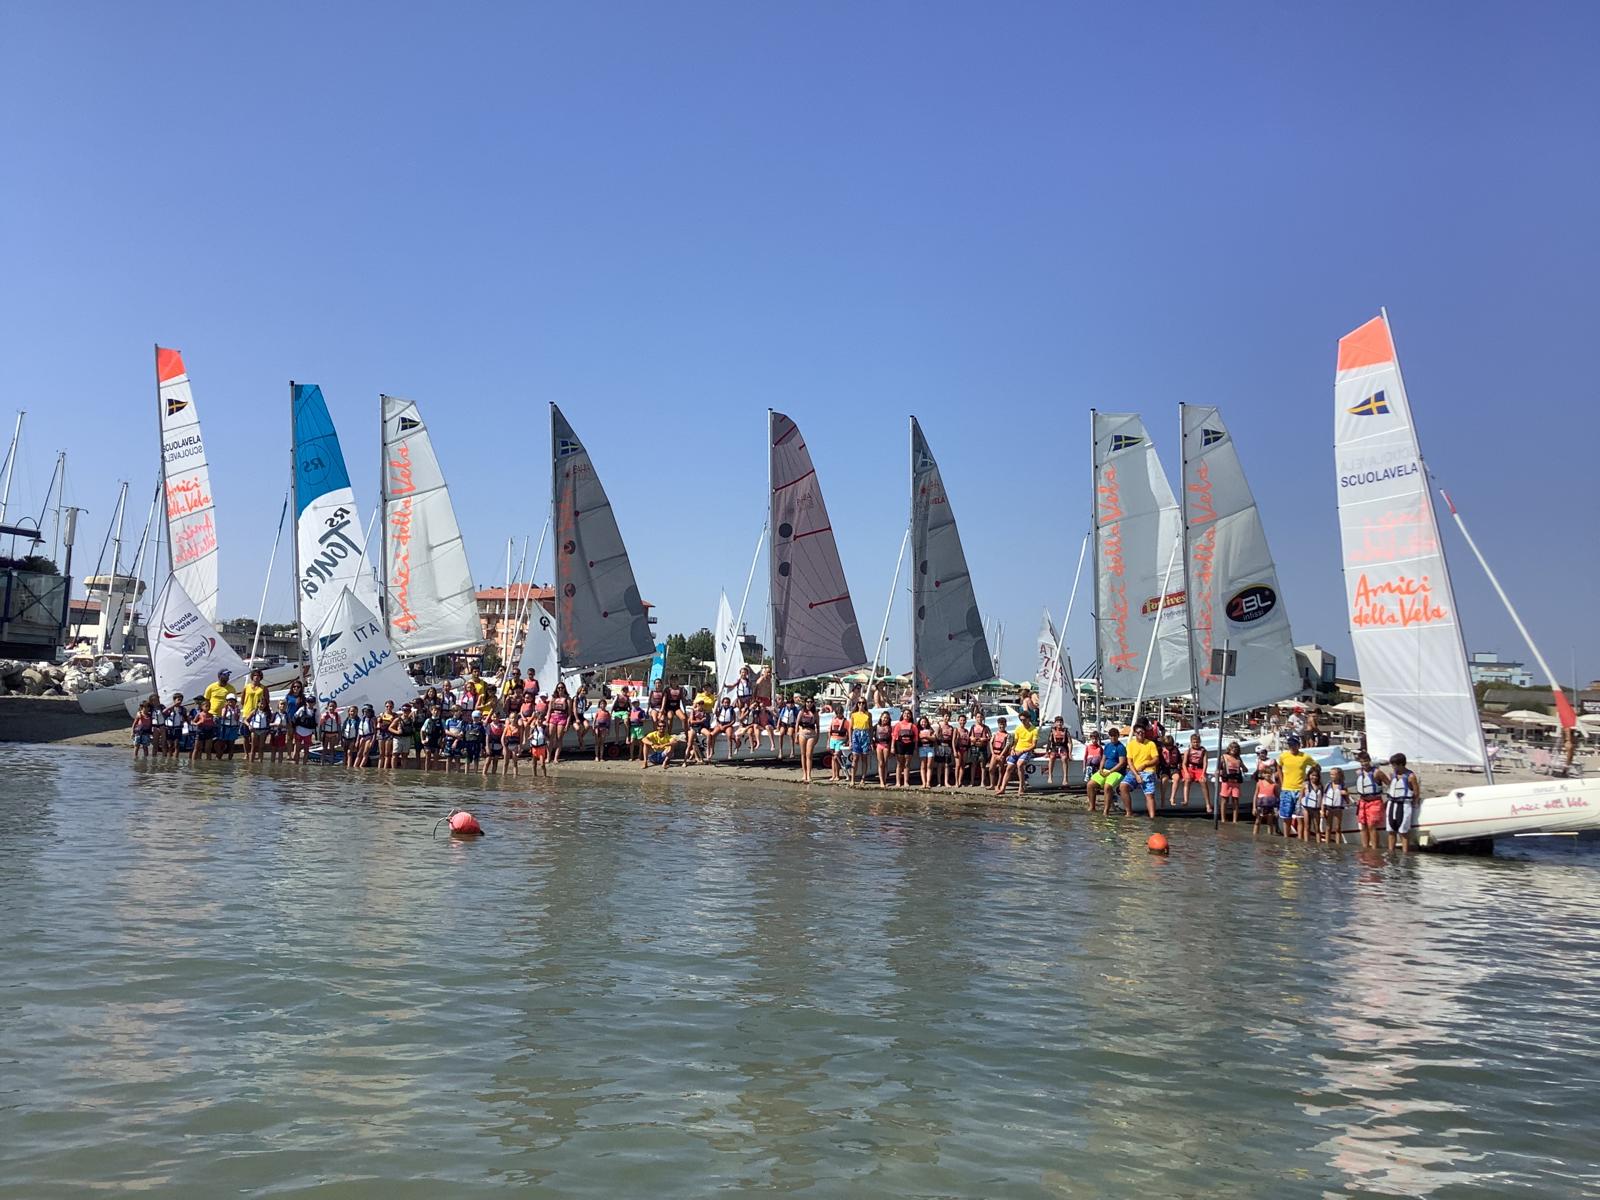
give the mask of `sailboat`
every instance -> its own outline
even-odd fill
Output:
[[[154,671],[160,643],[171,642],[157,613],[160,604],[182,597],[181,614],[195,613],[218,644],[227,649],[215,632],[219,587],[218,539],[205,444],[189,377],[180,350],[157,346],[155,352],[157,387],[156,402],[161,449],[161,478],[158,489],[164,513],[170,578],[162,590],[162,601],[151,610],[146,633]],[[132,715],[153,690],[149,682],[125,682],[84,692],[79,697],[80,707],[87,713],[106,714],[122,709]],[[298,676],[298,668],[290,666],[267,669],[264,677],[269,684],[281,684]],[[155,683],[163,700],[170,699],[172,688],[162,687],[160,670]],[[185,632],[192,632],[194,625],[185,618]]]
[[[1495,785],[1472,686],[1461,627],[1429,485],[1386,313],[1382,313],[1339,340],[1334,393],[1336,477],[1350,630],[1363,687],[1368,745],[1376,761],[1399,750],[1412,762],[1478,766],[1492,782],[1424,798],[1414,828],[1421,845],[1533,832],[1566,832],[1600,827],[1600,782],[1557,779]]]
[[[433,657],[483,642],[474,585],[461,531],[427,427],[415,402],[383,394],[380,398],[382,433],[381,491],[383,610],[388,640],[400,660]]]
[[[1035,679],[1041,726],[1049,726],[1057,716],[1064,717],[1067,729],[1076,735],[1082,724],[1074,681],[1066,657],[1064,639],[1058,637],[1048,609],[1043,609],[1038,639],[1039,667]]]
[[[166,702],[177,692],[192,702],[200,696],[208,685],[216,681],[218,671],[226,669],[242,681],[245,668],[243,661],[219,635],[212,621],[188,593],[179,574],[174,571],[152,607],[147,628],[156,695]],[[151,684],[139,685],[141,702],[151,689]]]
[[[1102,695],[1111,700],[1132,701],[1185,695],[1191,688],[1185,594],[1181,582],[1182,522],[1179,507],[1142,419],[1136,414],[1091,412],[1096,643],[1102,672]]]
[[[911,497],[910,542],[912,561],[913,714],[918,712],[921,693],[950,691],[991,680],[995,671],[955,517],[936,461],[915,417],[910,420]]]
[[[596,670],[650,659],[656,650],[647,615],[613,511],[590,455],[559,408],[551,403],[553,524],[556,549],[555,635],[560,669]]]
[[[781,683],[856,670],[867,663],[861,632],[818,476],[804,437],[795,422],[784,414],[769,409],[769,598],[773,645],[773,696],[778,696]],[[736,653],[733,670],[743,663]]]
[[[1212,711],[1220,716],[1224,697],[1234,712],[1257,708],[1297,695],[1301,686],[1289,617],[1260,516],[1232,438],[1217,407],[1180,404],[1183,455],[1182,504],[1184,590],[1187,601],[1191,682],[1197,715]],[[1236,653],[1236,673],[1227,680],[1225,698],[1222,675],[1212,672],[1212,650],[1225,647]]]

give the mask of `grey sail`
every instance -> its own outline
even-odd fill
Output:
[[[849,671],[865,664],[864,645],[817,475],[802,434],[789,416],[769,410],[771,507],[769,564],[773,630],[774,676],[781,681]]]
[[[646,613],[613,511],[587,452],[558,407],[551,404],[554,530],[556,535],[556,618],[559,664],[564,668],[601,668],[650,658],[655,651]]]
[[[911,419],[913,600],[913,656],[918,688],[923,691],[945,691],[990,680],[995,674],[956,522],[938,467],[915,418]]]

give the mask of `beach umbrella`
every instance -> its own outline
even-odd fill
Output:
[[[1558,719],[1546,714],[1530,710],[1513,710],[1500,715],[1502,720],[1521,724],[1549,726],[1553,727],[1559,725]]]

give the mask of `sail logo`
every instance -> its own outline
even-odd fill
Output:
[[[1224,431],[1207,428],[1202,428],[1202,448],[1210,447],[1224,440],[1226,435]]]
[[[170,396],[165,399],[166,416],[170,417],[175,416],[188,407],[189,401],[177,396]]]
[[[1278,597],[1274,589],[1266,585],[1253,585],[1241,590],[1228,600],[1225,609],[1228,619],[1235,624],[1246,624],[1265,618],[1275,610],[1278,604]]]
[[[342,637],[342,631],[328,635],[319,637],[318,642],[319,651],[326,651]]]
[[[1419,463],[1413,458],[1403,462],[1368,470],[1342,474],[1339,478],[1339,486],[1343,488],[1358,487],[1395,480],[1418,474],[1420,469]]]
[[[1360,403],[1347,410],[1350,414],[1360,416],[1385,415],[1391,412],[1384,390],[1380,390],[1368,397]]]
[[[1117,434],[1112,436],[1110,444],[1110,452],[1117,453],[1129,449],[1140,444],[1145,440],[1141,437],[1134,435]]]
[[[1187,602],[1187,591],[1180,590],[1168,593],[1163,597],[1153,596],[1146,599],[1141,606],[1141,615],[1149,616],[1161,610],[1183,607]]]
[[[562,458],[582,452],[583,448],[575,438],[558,438],[557,447],[557,457]]]
[[[168,639],[172,639],[180,637],[197,624],[199,620],[198,613],[188,612],[183,614],[173,621],[163,623],[163,636]]]
[[[185,668],[191,668],[208,657],[215,651],[217,640],[213,637],[202,637],[184,649],[182,659]]]
[[[404,433],[412,431],[422,427],[422,421],[411,417],[401,416],[398,420],[398,428],[399,432]]]

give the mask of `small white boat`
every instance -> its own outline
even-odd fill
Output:
[[[1421,804],[1415,828],[1419,844],[1425,847],[1445,842],[1533,833],[1571,833],[1600,828],[1600,781],[1556,778],[1530,782],[1462,787],[1440,796],[1428,797]]]

